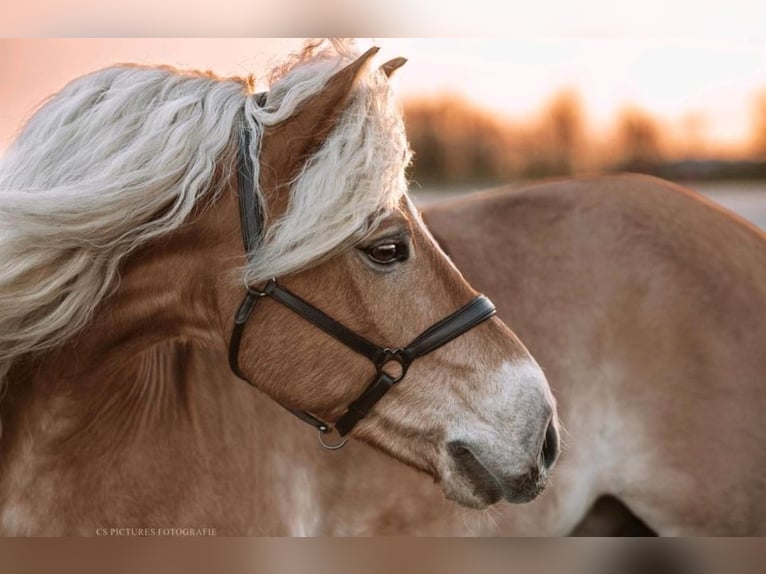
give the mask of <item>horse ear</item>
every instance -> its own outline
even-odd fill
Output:
[[[386,76],[390,78],[394,71],[404,65],[407,61],[407,59],[403,57],[397,57],[385,63],[380,66],[380,70],[384,72]]]
[[[264,189],[269,189],[269,183],[274,187],[292,180],[308,157],[318,148],[333,129],[358,79],[362,74],[370,58],[380,50],[377,46],[368,50],[353,62],[333,75],[319,92],[306,100],[294,114],[285,120],[267,129],[263,136],[261,162],[270,168],[262,171],[263,175],[270,174],[279,181],[261,182]]]

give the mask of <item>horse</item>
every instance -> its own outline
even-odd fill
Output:
[[[473,289],[434,240],[407,194],[406,168],[411,156],[389,78],[404,58],[371,66],[377,47],[362,53],[352,42],[312,43],[271,72],[268,92],[255,94],[253,78],[226,78],[163,67],[117,65],[73,80],[31,117],[0,162],[0,371],[4,392],[0,407],[0,531],[6,535],[152,535],[177,532],[254,535],[327,533],[325,509],[347,485],[333,467],[355,468],[371,451],[418,480],[425,497],[438,488],[441,503],[477,515],[500,500],[522,504],[536,498],[545,488],[560,450],[557,407],[543,371],[518,337],[495,314],[493,303]],[[399,486],[380,477],[361,487],[377,490],[378,504],[397,497]]]
[[[766,237],[763,232],[696,193],[666,181],[643,175],[584,176],[524,187],[506,187],[425,206],[421,212],[429,230],[467,279],[497,303],[498,313],[526,343],[547,376],[565,426],[565,445],[549,486],[538,498],[524,505],[495,505],[481,512],[468,511],[445,499],[429,477],[358,441],[331,459],[322,456],[306,439],[293,447],[295,467],[272,492],[294,509],[292,533],[308,535],[633,535],[762,535],[766,530],[763,470],[766,466],[766,429],[761,414],[766,407],[763,307],[766,303]],[[207,376],[229,378],[224,357],[209,349],[173,350],[200,364],[221,365]],[[260,416],[271,422],[287,418],[265,395],[260,400]],[[271,456],[289,446],[264,438],[254,447]]]

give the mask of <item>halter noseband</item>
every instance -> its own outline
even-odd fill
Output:
[[[418,336],[405,347],[395,348],[380,347],[353,331],[279,284],[275,279],[271,279],[261,290],[248,285],[246,293],[235,315],[229,348],[229,365],[235,375],[252,385],[240,369],[238,362],[239,350],[244,329],[258,301],[264,297],[269,297],[285,306],[354,351],[370,360],[376,368],[376,374],[359,397],[350,404],[344,414],[332,425],[305,411],[285,407],[289,411],[318,430],[320,443],[327,449],[339,449],[346,443],[346,436],[354,427],[394,385],[403,379],[412,361],[435,350],[463,334],[495,314],[495,307],[487,297],[480,295],[447,317],[434,324]],[[238,190],[242,236],[245,252],[249,258],[259,243],[262,220],[261,208],[256,201],[254,175],[249,153],[250,134],[243,120],[243,132],[238,152]],[[326,444],[322,436],[331,433],[334,429],[343,439],[336,444]],[[263,105],[266,93],[255,95],[259,105]]]

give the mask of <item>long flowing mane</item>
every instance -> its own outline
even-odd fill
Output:
[[[353,42],[309,42],[303,50],[271,73],[267,103],[260,108],[253,99],[251,78],[219,78],[207,73],[183,72],[167,67],[115,66],[77,78],[53,96],[34,114],[0,162],[0,384],[5,388],[8,371],[15,360],[26,354],[59,345],[88,323],[98,305],[118,284],[120,262],[134,249],[183,225],[201,201],[213,200],[228,178],[216,176],[234,169],[234,153],[244,117],[253,135],[250,152],[257,171],[261,136],[266,128],[292,115],[301,103],[321,89],[332,74],[359,55]],[[243,272],[251,282],[307,267],[363,236],[406,190],[404,170],[410,158],[401,115],[383,73],[368,73],[356,89],[338,125],[292,183],[287,213],[268,223],[263,244]],[[267,210],[261,189],[253,189]]]

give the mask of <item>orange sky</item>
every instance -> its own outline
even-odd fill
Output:
[[[408,39],[384,38],[374,41],[383,48],[380,59],[403,55],[409,58],[407,66],[398,73],[397,82],[401,97],[446,93],[460,94],[503,115],[521,119],[535,115],[552,93],[565,86],[579,90],[589,119],[597,128],[607,126],[616,112],[629,103],[646,109],[676,128],[694,118],[707,139],[721,146],[743,141],[749,134],[753,95],[760,89],[766,89],[766,43],[729,39],[622,39],[618,38],[498,39]],[[117,62],[165,63],[185,67],[208,68],[222,74],[262,73],[289,51],[299,46],[301,39],[42,39],[0,40],[0,149],[7,147],[24,118],[48,95],[79,74]]]

